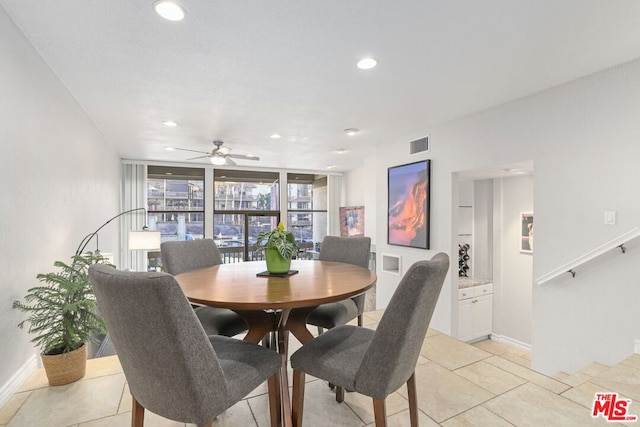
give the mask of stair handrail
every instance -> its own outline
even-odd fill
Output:
[[[576,258],[542,276],[538,277],[535,281],[539,286],[554,279],[566,273],[570,273],[575,278],[575,268],[576,268],[612,250],[620,248],[623,254],[625,250],[624,244],[636,238],[640,237],[640,227],[636,227],[631,230],[618,237],[603,244],[579,257]]]

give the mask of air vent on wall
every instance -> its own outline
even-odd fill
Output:
[[[429,151],[429,137],[427,136],[410,142],[410,154],[415,154]]]

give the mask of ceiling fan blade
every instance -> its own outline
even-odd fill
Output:
[[[212,156],[208,154],[206,155],[201,156],[185,159],[186,161],[198,159],[210,157]]]
[[[225,164],[229,166],[234,166],[238,165],[228,156],[225,156]]]
[[[255,160],[257,161],[261,159],[257,156],[244,155],[236,154],[229,154],[225,157],[237,158],[236,159],[251,160]]]
[[[220,152],[221,154],[226,155],[231,151],[231,149],[225,146],[221,146],[223,147],[216,148],[215,150]]]
[[[177,150],[191,152],[199,153],[204,154],[210,155],[212,153],[196,150],[187,149],[175,147],[172,149]]]

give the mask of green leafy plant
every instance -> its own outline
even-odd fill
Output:
[[[43,354],[52,355],[69,352],[77,349],[89,341],[98,342],[97,335],[106,333],[106,328],[102,319],[96,312],[97,305],[88,273],[89,266],[99,262],[108,264],[105,258],[99,254],[89,253],[73,256],[71,265],[57,260],[54,265],[59,271],[37,275],[37,279],[44,285],[29,288],[24,298],[25,303],[15,300],[12,307],[26,313],[30,316],[18,324],[21,329],[25,323],[29,323],[28,332],[36,336],[30,341],[42,349]]]
[[[291,231],[285,230],[284,226],[281,221],[276,229],[266,232],[262,232],[257,236],[256,246],[258,251],[266,249],[277,249],[280,254],[285,258],[290,259],[298,252],[299,248]]]

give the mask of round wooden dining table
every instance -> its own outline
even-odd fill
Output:
[[[289,331],[303,344],[314,337],[305,326],[308,315],[317,305],[338,301],[361,294],[373,286],[376,281],[376,274],[369,269],[346,263],[306,260],[293,260],[291,268],[299,273],[286,277],[260,277],[256,275],[266,271],[266,263],[262,261],[222,264],[179,274],[174,277],[191,303],[232,309],[246,319],[249,327],[245,340],[258,343],[268,332]],[[279,342],[286,347],[286,343]]]

